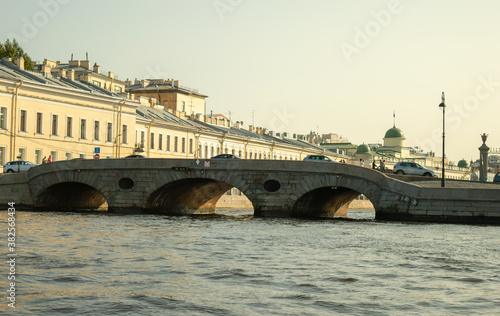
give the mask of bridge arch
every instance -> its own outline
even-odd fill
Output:
[[[381,196],[382,188],[368,177],[355,176],[351,175],[338,175],[334,177],[319,177],[308,180],[313,184],[300,192],[291,209],[290,216],[295,217],[320,218],[347,217],[347,212],[352,201],[361,194],[365,195],[373,205],[376,211]]]
[[[60,183],[54,184],[43,190],[35,199],[35,209],[45,211],[108,211],[108,203],[106,198],[102,192],[90,185],[78,182],[62,182]]]
[[[227,191],[235,186],[231,184],[218,180],[207,178],[185,178],[170,182],[160,187],[149,195],[144,206],[144,211],[150,213],[158,213],[172,215],[185,215],[208,214],[213,214],[218,201]]]
[[[341,187],[321,187],[308,192],[300,197],[293,206],[291,213],[291,217],[303,217],[322,218],[324,217],[329,218],[338,217],[347,218],[347,212],[351,203],[354,199],[362,194],[362,193],[352,189]]]

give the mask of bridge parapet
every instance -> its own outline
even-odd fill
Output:
[[[305,217],[326,217],[345,216],[350,203],[358,194],[364,194],[374,205],[377,219],[417,220],[432,221],[500,222],[500,190],[493,186],[491,190],[475,189],[427,188],[392,178],[375,170],[346,164],[297,161],[202,159],[111,159],[95,160],[76,159],[45,164],[29,170],[26,174],[3,175],[0,179],[0,185],[11,197],[24,201],[26,205],[38,210],[97,210],[147,212],[167,214],[213,214],[218,198],[232,186],[239,189],[251,200],[256,216]]]

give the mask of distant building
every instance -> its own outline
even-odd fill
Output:
[[[127,81],[126,92],[129,93],[131,98],[144,97],[155,100],[156,104],[161,106],[165,109],[169,109],[175,112],[183,112],[187,115],[195,115],[197,114],[206,115],[205,102],[207,96],[199,93],[197,90],[179,86],[179,80],[167,79],[151,79],[149,80],[135,80],[135,82]]]
[[[47,76],[48,74],[76,81],[84,82],[92,85],[99,89],[102,89],[117,94],[125,92],[125,82],[118,79],[113,72],[109,72],[106,74],[102,73],[100,67],[96,63],[92,66],[90,60],[75,60],[71,59],[68,63],[62,63],[59,61],[53,61],[49,59],[45,59],[42,63],[35,63],[33,66],[35,70]]]

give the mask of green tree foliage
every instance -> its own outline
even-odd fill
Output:
[[[19,57],[23,57],[24,59],[24,68],[27,70],[33,70],[32,61],[28,54],[24,52],[22,48],[14,38],[11,42],[8,38],[4,44],[0,43],[0,59],[4,57],[8,57],[11,58],[12,62],[15,63],[16,58]]]

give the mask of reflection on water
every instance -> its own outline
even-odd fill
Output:
[[[348,314],[357,315],[450,314],[478,314],[491,315],[499,313],[498,289],[500,285],[498,262],[500,258],[498,227],[464,225],[376,222],[371,211],[354,211],[349,213],[350,220],[315,220],[254,218],[251,212],[232,212],[224,211],[215,216],[178,217],[151,215],[115,215],[103,213],[53,213],[17,212],[18,238],[18,307],[15,312],[7,309],[6,302],[0,306],[2,314],[109,314],[125,313],[142,315],[161,314],[188,315],[291,315],[302,314],[317,315]],[[3,224],[6,228],[6,213],[2,212]]]

